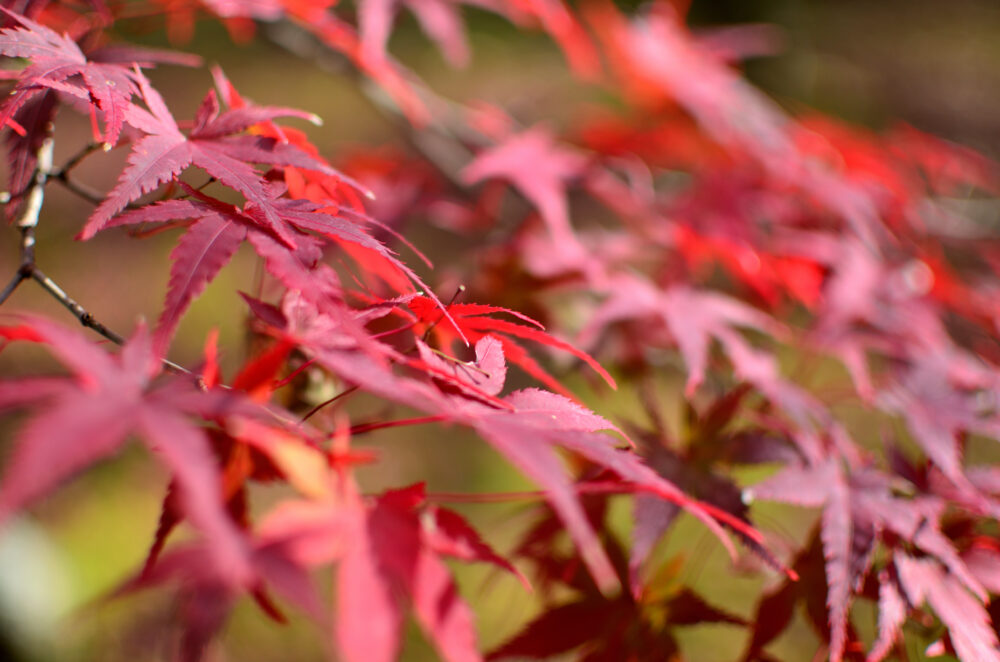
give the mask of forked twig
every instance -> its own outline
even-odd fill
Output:
[[[1,306],[26,279],[34,280],[51,296],[72,313],[83,326],[93,330],[111,342],[120,345],[125,344],[125,339],[100,322],[88,311],[37,266],[35,249],[36,243],[35,233],[44,199],[45,185],[51,179],[57,180],[65,185],[70,186],[65,174],[87,155],[95,150],[94,145],[86,148],[73,157],[59,171],[53,170],[53,154],[54,142],[49,126],[49,133],[36,152],[36,166],[29,187],[26,191],[24,205],[15,222],[21,234],[19,268],[0,294]],[[160,359],[168,371],[198,377],[194,373],[179,365],[166,359]],[[97,202],[103,198],[98,196]]]

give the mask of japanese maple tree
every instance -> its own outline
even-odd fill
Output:
[[[760,26],[697,32],[686,26],[686,2],[659,0],[629,14],[607,0],[398,0],[53,0],[3,0],[0,37],[8,94],[0,107],[7,157],[7,278],[0,305],[22,288],[56,299],[83,325],[4,306],[0,332],[6,357],[40,344],[67,371],[51,375],[25,374],[0,381],[0,410],[21,412],[1,464],[0,523],[6,522],[137,437],[167,475],[159,521],[150,523],[147,559],[111,598],[154,588],[175,596],[170,657],[205,660],[235,607],[248,597],[278,628],[296,613],[310,621],[334,660],[388,662],[401,658],[410,618],[441,660],[563,659],[646,662],[693,659],[679,633],[689,626],[721,625],[736,633],[743,660],[778,660],[775,643],[803,611],[818,643],[794,659],[904,660],[918,638],[929,656],[950,654],[965,662],[1000,661],[1000,468],[981,459],[1000,438],[1000,244],[994,230],[965,215],[953,198],[997,196],[1000,169],[975,151],[901,125],[879,134],[811,112],[788,113],[742,76],[739,61],[768,48]],[[303,127],[320,119],[277,98],[250,101],[218,65],[207,67],[214,85],[189,99],[162,93],[150,80],[153,67],[203,67],[197,54],[139,46],[152,26],[183,50],[198,20],[221,22],[237,44],[257,39],[345,75],[406,141],[407,147],[327,151]],[[499,106],[438,96],[389,50],[402,13],[410,12],[450,66],[467,66],[476,47],[464,17],[487,12],[554,41],[579,88],[604,101],[559,128],[547,121],[523,123]],[[79,217],[59,220],[79,242],[110,233],[176,235],[160,317],[120,336],[42,270],[37,228],[51,222],[44,192],[56,186],[79,198]],[[429,425],[444,439],[477,437],[538,488],[528,492],[443,494],[424,481],[371,492],[365,484],[384,459],[368,442],[390,427],[423,439]],[[231,297],[246,315],[215,319],[214,327],[246,326],[247,346],[222,344],[213,330],[199,360],[185,363],[175,345],[182,319],[246,243],[258,268]],[[731,573],[757,578],[755,604],[722,604],[683,580],[669,546],[686,514],[731,556]],[[489,651],[479,643],[478,594],[454,579],[455,562],[485,564],[514,579],[537,610]],[[513,545],[446,503],[532,502]],[[765,502],[790,504],[814,515],[794,543],[774,531]],[[463,247],[452,264],[432,265],[419,246],[425,221]],[[117,182],[104,192],[82,183],[78,172],[102,160],[120,164]],[[73,111],[89,122],[90,139],[57,129]],[[284,486],[280,500],[256,501],[263,483]],[[301,387],[308,379],[328,387],[323,397]],[[836,384],[824,389],[811,375],[822,369]],[[244,357],[232,375],[219,355]],[[615,400],[629,399],[628,414],[611,415]]]

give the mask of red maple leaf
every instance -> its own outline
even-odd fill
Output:
[[[201,168],[218,181],[240,193],[260,210],[261,222],[285,244],[294,248],[294,239],[274,208],[265,183],[259,173],[248,163],[263,163],[271,165],[291,165],[337,174],[333,169],[295,147],[270,138],[238,134],[258,123],[282,116],[294,116],[314,120],[314,116],[294,109],[265,107],[242,107],[221,112],[214,91],[209,92],[199,109],[189,135],[183,134],[160,96],[139,72],[135,76],[148,110],[130,104],[125,113],[125,120],[146,135],[136,142],[118,184],[94,211],[79,237],[85,239],[92,237],[129,203],[175,177],[191,165]]]
[[[228,409],[241,410],[240,400],[229,394],[199,391],[189,380],[152,381],[160,366],[151,352],[149,336],[142,327],[115,357],[73,332],[42,318],[27,317],[21,326],[0,328],[0,334],[9,339],[24,339],[44,343],[75,375],[69,378],[49,378],[4,382],[0,391],[0,406],[36,406],[39,413],[28,421],[17,435],[15,451],[8,462],[0,490],[0,518],[9,517],[11,513],[44,495],[77,472],[119,449],[136,432],[176,477],[185,514],[210,540],[219,575],[239,585],[250,577],[246,541],[222,509],[221,488],[206,434],[189,419],[191,415],[220,415]]]
[[[514,338],[528,340],[566,352],[583,361],[600,375],[614,389],[614,379],[589,355],[544,331],[544,327],[538,322],[520,313],[503,308],[481,304],[453,303],[446,307],[453,321],[443,319],[442,311],[434,307],[430,299],[418,296],[409,300],[406,305],[414,312],[421,323],[433,326],[434,332],[441,340],[442,345],[446,347],[459,337],[467,338],[471,342],[475,342],[489,334],[497,338],[502,345],[504,356],[550,388],[569,397],[573,397],[565,388],[538,364]],[[496,318],[491,316],[500,313],[512,315],[523,324]]]
[[[872,568],[876,541],[898,546],[900,540],[914,546],[928,556],[927,562],[937,568],[945,568],[953,582],[944,592],[968,603],[974,603],[973,594],[981,599],[985,598],[985,590],[955,549],[953,542],[942,532],[940,521],[946,504],[938,497],[924,496],[909,500],[892,495],[892,477],[875,470],[856,466],[849,473],[844,470],[839,459],[832,457],[814,466],[789,465],[773,477],[746,490],[746,499],[762,499],[823,508],[819,536],[822,544],[827,592],[826,603],[829,615],[830,656],[832,660],[840,660],[850,639],[848,612],[855,595],[860,592]],[[885,609],[883,631],[869,659],[880,659],[875,654],[883,655],[898,634],[899,616],[895,592],[898,588],[882,588]],[[892,573],[879,572],[878,577],[880,584],[897,581]],[[939,605],[932,604],[944,619],[954,619],[955,615],[940,611]],[[911,595],[910,604],[917,605],[923,600],[919,595]],[[983,634],[979,632],[970,635],[981,645]],[[973,656],[964,659],[981,659]]]
[[[82,99],[104,115],[106,128],[103,142],[112,145],[116,143],[125,121],[125,113],[133,94],[139,93],[134,73],[125,66],[112,63],[107,64],[89,61],[75,41],[23,16],[4,8],[0,8],[9,17],[22,26],[0,30],[0,53],[12,57],[23,57],[31,60],[31,64],[22,71],[17,84],[0,111],[0,126],[8,122],[26,103],[49,90],[56,90]]]
[[[427,504],[423,484],[386,492],[376,499],[362,499],[350,483],[345,483],[326,500],[287,502],[277,507],[261,525],[261,537],[308,567],[337,560],[336,640],[344,659],[350,662],[393,662],[402,643],[404,616],[409,608],[441,656],[446,662],[480,661],[472,612],[460,596],[442,557],[491,563],[523,579],[513,566],[490,549],[464,519],[452,511]]]
[[[410,9],[418,20],[423,31],[435,42],[450,64],[454,66],[463,66],[468,62],[469,51],[457,5],[454,0],[365,0],[359,4],[358,15],[359,32],[362,46],[368,57],[374,60],[384,57],[387,44],[395,15],[402,6]]]
[[[383,245],[352,220],[321,211],[331,208],[308,201],[274,197],[275,190],[266,187],[262,192],[265,206],[249,201],[242,209],[188,189],[193,199],[163,201],[120,214],[104,227],[183,220],[193,221],[171,254],[172,264],[165,305],[154,335],[157,350],[164,352],[185,310],[229,260],[249,233],[251,243],[265,259],[268,267],[291,288],[326,296],[337,295],[339,291],[333,271],[322,271],[330,276],[325,289],[311,269],[319,259],[315,240],[302,233],[308,231],[344,244],[356,244],[377,254],[403,276],[423,286],[419,278]],[[271,237],[272,234],[289,238],[295,250],[291,251]],[[264,211],[270,211],[272,219]]]
[[[546,225],[554,244],[564,256],[565,261],[588,273],[597,265],[592,261],[574,233],[570,222],[566,189],[568,184],[582,176],[587,168],[586,156],[556,144],[551,132],[541,126],[507,138],[496,146],[478,155],[462,172],[463,180],[471,184],[486,179],[499,178],[508,180],[539,212]]]

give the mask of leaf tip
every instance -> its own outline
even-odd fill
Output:
[[[607,598],[615,598],[621,589],[621,584],[615,575],[612,573],[611,575],[598,577],[594,578],[600,592],[603,595]]]

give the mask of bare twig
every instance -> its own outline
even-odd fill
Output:
[[[21,283],[26,279],[19,269],[0,293],[0,305],[2,305],[13,293]]]
[[[58,182],[70,191],[92,203],[99,204],[103,201],[104,197],[101,193],[69,178],[69,173],[79,165],[86,157],[105,146],[100,143],[89,143],[66,161],[61,168],[53,169],[50,162],[47,174],[48,179]]]
[[[35,254],[35,231],[44,199],[44,191],[45,185],[52,168],[54,141],[50,134],[43,141],[36,154],[37,161],[31,184],[28,189],[23,208],[15,223],[22,234],[21,245],[21,269],[34,264]]]
[[[72,298],[56,283],[36,267],[32,268],[30,277],[40,284],[47,292],[75,316],[83,326],[92,329],[107,339],[119,345],[124,344],[125,339],[96,320],[91,314]]]
[[[98,191],[82,183],[69,179],[65,172],[61,172],[57,175],[53,175],[52,179],[74,194],[96,205],[103,201],[105,196]]]
[[[37,266],[35,250],[36,238],[35,233],[44,199],[45,184],[51,179],[56,179],[72,190],[77,186],[66,179],[66,173],[98,147],[89,146],[73,157],[58,171],[53,170],[53,151],[54,143],[51,133],[43,141],[36,154],[37,162],[31,183],[26,193],[24,205],[15,223],[21,233],[20,250],[20,263],[16,273],[0,293],[0,306],[4,303],[23,281],[32,279],[75,316],[82,325],[93,330],[105,338],[119,345],[124,344],[125,339],[100,322]],[[170,371],[196,377],[194,373],[181,366],[163,358],[161,363]],[[104,198],[95,192],[97,203]],[[82,193],[89,199],[90,193]]]
[[[358,391],[360,386],[357,385],[350,387],[325,401],[317,405],[302,417],[299,422],[300,425],[306,421],[325,407],[333,403]]]
[[[444,318],[444,310],[435,319],[432,323],[430,323],[421,338],[421,342],[426,342],[435,326]],[[460,284],[453,295],[449,302],[445,305],[444,309],[446,310],[455,303],[459,296],[463,294],[467,289],[464,284]]]
[[[31,270],[30,277],[37,282],[54,298],[71,312],[84,327],[92,329],[100,335],[118,345],[123,345],[126,341],[122,336],[111,330],[99,321],[88,311],[65,292],[62,288],[35,266]],[[197,374],[167,359],[163,358],[161,362],[165,368],[172,372],[198,378]]]
[[[66,161],[61,168],[49,174],[54,178],[63,178],[78,165],[88,156],[96,151],[101,150],[106,150],[110,148],[105,148],[106,143],[89,143]]]
[[[50,135],[43,140],[36,154],[36,164],[31,183],[26,192],[23,207],[15,222],[21,235],[20,247],[20,263],[17,271],[4,289],[0,294],[0,305],[6,301],[23,281],[30,278],[35,267],[35,232],[44,198],[44,188],[52,167],[54,141]]]

